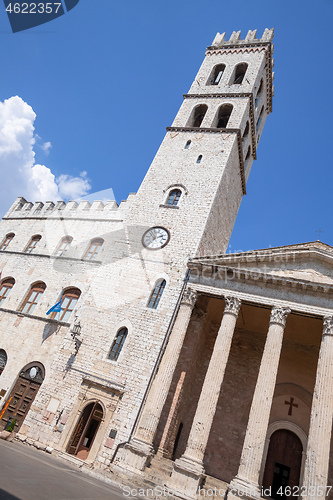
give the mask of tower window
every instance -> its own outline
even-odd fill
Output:
[[[52,313],[51,318],[56,319],[60,321],[66,322],[70,316],[75,307],[78,300],[82,292],[77,288],[71,288],[63,292],[61,304],[61,310],[59,313],[55,312]]]
[[[196,106],[192,112],[191,116],[189,120],[188,125],[190,127],[200,127],[208,108],[206,104],[203,104]]]
[[[0,374],[2,373],[6,365],[7,361],[7,355],[5,350],[4,349],[0,349]]]
[[[191,142],[191,140],[188,140],[185,146],[185,149],[189,149]]]
[[[25,253],[33,253],[38,243],[41,239],[41,235],[37,235],[33,236],[28,244],[28,245],[25,250]]]
[[[197,159],[196,163],[199,163],[197,164],[201,163],[202,157],[204,156],[200,155],[199,155]]]
[[[15,234],[14,233],[10,233],[6,235],[6,236],[1,244],[0,249],[1,251],[5,251],[12,240],[14,238]]]
[[[109,355],[109,359],[112,360],[116,361],[117,360],[122,349],[128,333],[128,329],[124,327],[119,330],[116,335],[113,342]]]
[[[249,121],[247,121],[246,124],[243,135],[243,139],[244,139],[248,136],[249,130]]]
[[[44,292],[46,288],[46,287],[45,283],[41,282],[39,282],[33,285],[32,285],[20,309],[21,312],[29,314],[33,314],[32,313],[35,307],[39,301]]]
[[[163,293],[164,289],[166,285],[166,281],[164,280],[159,280],[156,284],[151,294],[147,307],[150,308],[156,309],[157,308]]]
[[[214,125],[218,128],[226,128],[232,111],[234,107],[230,104],[224,104],[219,108],[218,112],[216,120],[215,119],[216,125]]]
[[[223,64],[219,64],[214,67],[208,80],[207,85],[218,85],[223,75],[225,69],[225,65]]]
[[[181,190],[177,189],[172,189],[174,190],[170,191],[168,198],[166,202],[166,205],[175,206],[177,206],[182,193]]]
[[[255,100],[255,108],[257,108],[262,92],[263,88],[263,79],[261,79],[259,87]]]
[[[100,238],[96,238],[91,241],[87,250],[84,258],[91,261],[96,260],[104,242],[104,240]]]
[[[249,145],[246,156],[245,161],[246,162],[249,160],[251,152],[251,148]]]
[[[237,65],[235,71],[235,75],[233,84],[242,84],[244,78],[248,65],[247,63],[241,63]]]
[[[5,300],[8,296],[15,283],[15,282],[14,278],[7,278],[3,280],[2,280],[0,288],[0,306],[3,306],[3,304]]]
[[[64,256],[65,254],[68,250],[73,239],[72,237],[68,236],[67,236],[63,238],[62,239],[59,245],[55,254],[56,256],[61,257],[59,256]]]
[[[258,118],[256,125],[256,129],[258,132],[260,125],[263,115],[264,111],[264,106],[262,106],[259,117]]]

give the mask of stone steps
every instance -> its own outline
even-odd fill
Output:
[[[53,455],[57,456],[60,459],[70,463],[78,467],[79,468],[90,466],[90,464],[74,456],[64,452],[54,450]]]

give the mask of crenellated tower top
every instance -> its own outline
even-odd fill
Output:
[[[244,40],[240,39],[241,31],[234,31],[231,36],[229,40],[225,40],[225,32],[221,34],[217,33],[212,43],[212,47],[217,47],[235,45],[245,45],[263,43],[271,43],[273,39],[274,35],[274,28],[270,29],[266,28],[264,32],[262,37],[258,39],[256,37],[257,30],[249,30]]]

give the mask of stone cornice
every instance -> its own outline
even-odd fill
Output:
[[[0,312],[3,312],[15,315],[23,318],[23,317],[35,320],[42,321],[42,322],[61,326],[68,327],[70,326],[70,323],[59,321],[55,319],[41,317],[39,316],[29,314],[0,307]]]
[[[256,132],[254,114],[254,101],[252,93],[216,93],[212,94],[183,94],[183,99],[190,98],[198,98],[202,99],[209,98],[248,98],[250,103],[250,113],[251,133],[252,151],[252,155],[253,159],[257,159],[256,151],[257,149],[256,136]]]
[[[125,389],[125,385],[119,383],[114,381],[107,377],[100,374],[94,372],[90,372],[79,365],[71,366],[71,370],[77,372],[81,374],[84,381],[93,384],[93,385],[102,387],[104,389],[112,390],[120,393],[124,393]]]
[[[243,40],[239,40],[236,42],[232,43],[224,42],[223,45],[212,45],[207,47],[205,51],[213,52],[218,51],[222,51],[225,49],[248,49],[262,47],[269,47],[272,43],[267,41],[254,40],[250,41]]]
[[[239,158],[239,163],[240,173],[243,195],[247,194],[246,193],[246,185],[244,165],[242,144],[242,140],[241,133],[240,129],[236,128],[237,129],[231,128],[212,128],[190,127],[166,127],[167,132],[186,132],[203,133],[236,134],[237,138],[237,142]]]
[[[16,251],[6,250],[0,250],[0,255],[6,255],[10,254],[15,255],[20,255],[30,257],[34,257],[45,258],[55,260],[69,261],[73,261],[91,264],[97,265],[101,265],[102,261],[94,260],[88,260],[79,258],[71,257],[65,257],[46,254],[30,253]]]
[[[199,294],[205,296],[223,298],[228,295],[232,295],[240,299],[243,304],[255,304],[262,307],[271,308],[275,306],[288,307],[294,312],[300,313],[301,315],[322,318],[325,316],[329,316],[333,314],[333,309],[325,307],[320,307],[291,300],[283,300],[278,298],[266,296],[258,293],[242,292],[244,291],[227,288],[228,285],[221,287],[205,284],[190,282],[190,286]]]
[[[290,277],[285,277],[264,272],[259,269],[234,268],[229,266],[195,262],[197,263],[189,262],[190,274],[195,281],[199,278],[218,280],[229,281],[249,284],[258,286],[262,283],[265,283],[265,287],[273,289],[279,287],[288,288],[298,292],[314,294],[330,295],[333,294],[333,284],[322,284]],[[191,286],[195,284],[191,281]]]
[[[281,262],[295,261],[298,258],[310,257],[313,256],[318,259],[326,261],[328,263],[333,264],[333,247],[319,241],[310,242],[292,245],[262,249],[251,251],[228,254],[211,255],[193,258],[188,262],[193,263],[201,262],[202,264],[213,263],[221,265],[230,265],[243,262],[250,263]]]
[[[101,222],[123,222],[124,218],[91,218],[77,217],[74,215],[71,217],[61,217],[53,216],[51,213],[49,217],[41,216],[35,215],[37,216],[9,217],[11,216],[5,217],[3,217],[2,220],[37,220],[60,221],[67,220],[78,221]]]

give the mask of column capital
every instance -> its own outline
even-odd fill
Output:
[[[193,308],[196,302],[198,295],[196,291],[189,287],[188,286],[185,290],[185,291],[181,300],[181,304],[185,304],[188,305]]]
[[[326,335],[333,335],[333,316],[325,316],[323,322],[323,336]]]
[[[225,301],[225,306],[224,313],[232,314],[237,317],[241,306],[241,301],[237,297],[231,296],[226,296],[224,297]]]
[[[274,306],[271,311],[270,322],[271,323],[276,323],[284,327],[285,327],[287,317],[291,311],[291,309],[290,308]]]

